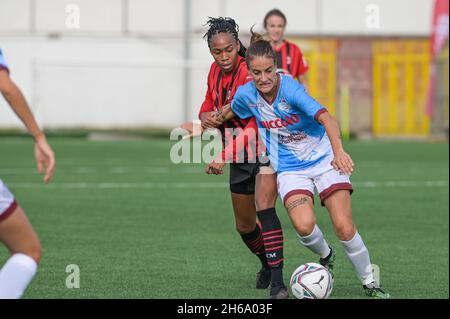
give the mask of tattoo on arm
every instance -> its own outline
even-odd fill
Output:
[[[306,197],[302,197],[300,198],[295,200],[287,205],[286,208],[289,214],[291,211],[291,210],[301,205],[302,205],[306,204],[308,200],[307,199]]]
[[[223,113],[223,109],[221,109],[217,112],[217,116],[218,120],[222,122],[222,123],[225,122],[225,117]]]

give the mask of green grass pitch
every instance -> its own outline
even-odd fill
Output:
[[[123,141],[91,141],[73,138],[54,138],[50,140],[57,154],[57,171],[53,183],[45,186],[36,172],[31,139],[4,137],[0,139],[0,176],[13,192],[39,234],[43,248],[43,258],[37,275],[25,294],[26,298],[267,298],[269,292],[254,289],[255,277],[260,262],[245,247],[235,229],[227,181],[228,169],[224,176],[208,176],[203,173],[204,164],[172,164],[168,155],[172,144],[166,139]],[[448,143],[352,141],[345,145],[357,165],[352,179],[356,190],[352,198],[354,220],[370,252],[372,262],[380,267],[382,286],[395,298],[449,298],[449,214],[448,191],[449,170]],[[327,240],[337,248],[334,289],[331,298],[364,298],[364,294],[339,243],[334,235],[327,212],[316,203],[316,215]],[[285,237],[285,278],[287,283],[294,268],[305,262],[317,262],[317,258],[305,248],[300,246],[284,209],[278,200],[277,210],[283,225]],[[80,267],[80,288],[66,288],[66,266],[74,263]],[[0,265],[8,258],[7,250],[0,245]]]

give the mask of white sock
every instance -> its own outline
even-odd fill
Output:
[[[374,281],[373,271],[368,251],[361,237],[357,231],[355,235],[351,240],[347,241],[341,241],[344,247],[347,256],[351,262],[355,270],[358,277],[361,281],[364,286]]]
[[[330,252],[330,249],[328,244],[324,238],[323,234],[317,224],[314,227],[313,231],[309,235],[305,236],[301,236],[297,234],[299,238],[300,243],[315,253],[321,256],[321,258],[324,258],[328,256]]]
[[[20,298],[33,278],[37,270],[37,264],[34,259],[24,254],[18,253],[9,258],[9,259],[0,271],[0,299],[16,299]]]

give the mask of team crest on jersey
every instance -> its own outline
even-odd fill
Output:
[[[289,112],[291,109],[290,105],[285,102],[287,101],[283,98],[281,98],[280,102],[278,104],[278,109],[285,112]]]

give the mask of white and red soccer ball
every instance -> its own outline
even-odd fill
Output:
[[[333,279],[330,272],[322,265],[315,263],[307,263],[298,267],[293,273],[290,280],[290,285],[293,295],[298,299],[327,299],[331,294],[333,287]]]

